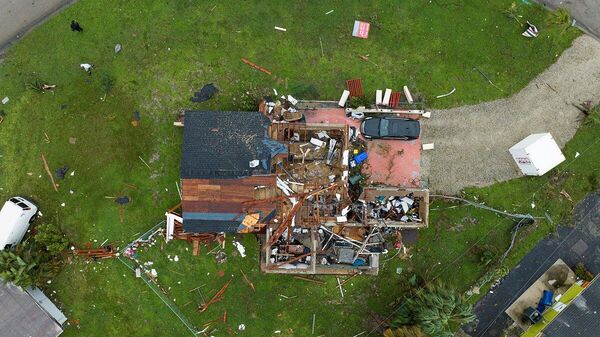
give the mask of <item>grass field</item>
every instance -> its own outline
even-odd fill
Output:
[[[83,1],[79,2],[42,25],[9,50],[0,66],[0,97],[8,96],[11,102],[1,107],[7,116],[0,126],[0,197],[27,195],[38,201],[44,215],[39,221],[59,224],[75,245],[107,241],[121,247],[162,219],[164,210],[178,201],[175,185],[179,174],[181,131],[171,125],[176,115],[186,109],[253,110],[255,97],[274,88],[301,98],[338,99],[347,78],[362,78],[366,92],[385,87],[399,88],[405,84],[428,101],[430,107],[448,107],[490,100],[513,94],[554,61],[578,33],[573,30],[564,31],[544,24],[547,13],[536,6],[521,5],[518,12],[541,28],[540,38],[529,40],[520,36],[521,27],[502,13],[511,1],[452,1],[309,2],[126,1]],[[231,256],[222,268],[226,275],[236,275],[226,299],[203,317],[193,311],[191,306],[182,309],[197,326],[226,308],[233,322],[245,323],[248,335],[263,335],[279,330],[288,335],[306,335],[313,312],[319,315],[316,334],[353,335],[369,327],[369,314],[389,312],[408,285],[405,281],[413,271],[428,278],[463,250],[487,228],[496,224],[497,217],[467,208],[433,211],[431,229],[423,231],[412,261],[389,261],[379,277],[357,279],[342,301],[331,277],[324,288],[283,277],[259,275],[253,237],[243,238],[250,255],[244,259]],[[117,260],[95,264],[75,260],[48,286],[73,321],[64,336],[177,336],[189,333],[154,294]],[[218,289],[226,278],[212,277],[219,267],[204,256],[193,261],[181,243],[168,244],[163,252],[150,250],[145,257],[156,262],[164,285],[172,287],[177,303],[188,303],[194,295],[185,293],[201,280],[212,290]],[[493,204],[511,208],[510,199],[521,200],[547,180],[523,179],[467,192]],[[450,274],[452,282],[464,289],[484,272],[472,253],[460,272]],[[54,192],[42,166],[41,155],[47,156],[52,171],[66,163],[75,174],[60,182],[59,192]],[[212,81],[221,91],[209,102],[195,105],[188,100],[193,91]],[[369,40],[352,38],[350,34],[355,18],[372,22]],[[503,240],[494,241],[498,252],[507,244],[511,222],[502,220],[496,231]],[[35,79],[58,85],[54,92],[40,93],[27,88]],[[112,196],[127,194],[133,201],[125,207],[123,224]],[[238,276],[242,267],[257,286],[257,294],[250,293]],[[257,71],[239,61],[243,56],[272,71],[273,77]],[[86,31],[82,34],[70,32],[68,22],[77,18]],[[96,65],[92,76],[87,76],[78,66],[88,61]],[[502,91],[490,86],[473,66],[488,74]],[[133,111],[141,112],[141,127],[130,126]],[[432,98],[455,87],[456,93],[439,102]],[[183,260],[175,265],[165,259],[164,254],[179,254]],[[574,200],[586,192],[572,179]],[[557,194],[536,195],[538,206]],[[288,303],[277,295],[284,292],[299,299]],[[366,55],[379,66],[358,59],[357,54]],[[598,136],[591,129],[576,139]],[[112,50],[117,42],[124,47],[118,55]],[[285,26],[288,32],[276,32],[272,26]],[[396,277],[396,266],[404,266],[403,274]],[[433,203],[433,207],[445,208],[446,203]],[[551,228],[533,233],[537,238]]]

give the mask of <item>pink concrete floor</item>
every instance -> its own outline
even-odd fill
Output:
[[[370,182],[394,186],[411,187],[419,187],[420,181],[420,169],[421,141],[419,139],[412,141],[390,140],[375,140],[367,141],[367,150],[368,158],[363,168],[363,172],[370,175]],[[303,111],[307,123],[317,123],[346,124],[359,128],[360,122],[346,117],[343,109],[320,109],[318,110]]]

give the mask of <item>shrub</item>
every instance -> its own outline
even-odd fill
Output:
[[[587,269],[583,263],[579,262],[580,263],[577,263],[574,269],[575,275],[580,279],[588,282],[593,280],[594,279],[594,275],[589,271]]]

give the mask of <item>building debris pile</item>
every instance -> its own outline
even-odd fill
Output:
[[[379,265],[379,254],[385,251],[385,236],[398,229],[387,229],[385,224],[379,222],[371,223],[367,222],[362,209],[353,205],[368,205],[359,201],[360,192],[350,194],[349,189],[359,185],[349,183],[350,172],[358,171],[361,167],[351,168],[350,163],[360,155],[360,151],[352,151],[351,135],[348,125],[275,123],[270,128],[271,138],[288,144],[289,154],[275,159],[275,170],[279,192],[278,216],[273,220],[268,229],[264,241],[261,266],[264,271],[274,273],[325,274],[353,274],[359,272],[369,274],[377,274]],[[418,203],[406,192],[404,202],[412,201],[410,209],[403,212],[403,216],[417,212]],[[352,152],[356,158],[350,158]]]
[[[282,95],[279,99],[275,99],[270,96],[265,96],[259,105],[259,111],[268,116],[272,116],[273,121],[280,122],[282,121],[289,122],[299,121],[303,119],[303,114],[297,109],[298,100],[290,95]],[[278,95],[277,91],[273,88],[275,96]]]
[[[376,197],[374,201],[365,202],[359,206],[366,214],[367,218],[376,219],[385,224],[386,221],[403,222],[422,222],[419,211],[420,206],[420,202],[418,198],[415,198],[413,192],[403,196],[385,196],[381,195]]]

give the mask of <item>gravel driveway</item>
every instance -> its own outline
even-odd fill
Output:
[[[576,39],[571,47],[564,52],[555,63],[531,82],[520,92],[508,98],[470,106],[434,111],[431,119],[423,122],[422,129],[422,143],[435,143],[435,150],[422,151],[422,180],[426,182],[432,191],[451,194],[455,194],[465,187],[474,186],[480,187],[521,176],[508,151],[510,147],[532,133],[550,132],[561,147],[575,135],[581,113],[571,104],[578,104],[589,99],[596,103],[600,101],[600,42],[589,36],[583,36]],[[483,80],[481,85],[487,85]]]

